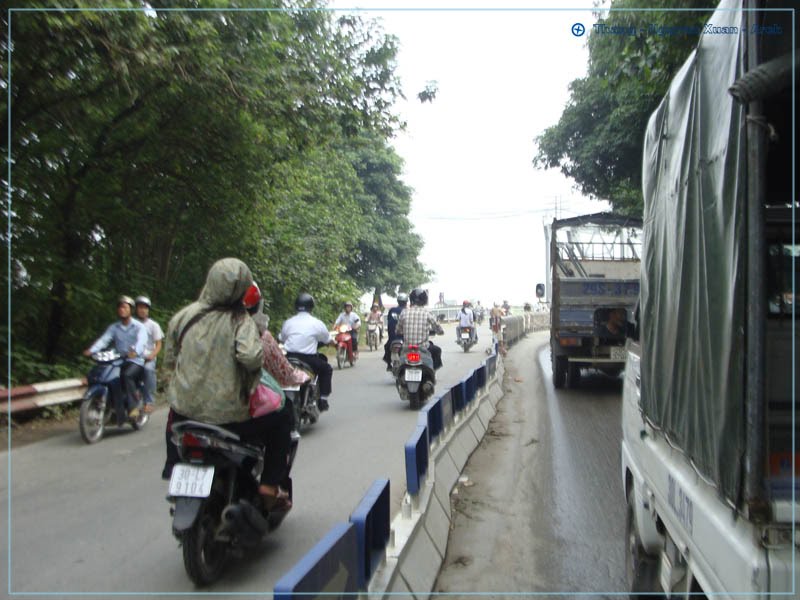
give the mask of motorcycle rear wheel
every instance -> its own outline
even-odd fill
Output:
[[[105,409],[99,413],[98,406],[102,401],[102,395],[95,394],[82,401],[80,409],[79,426],[81,436],[87,444],[92,444],[102,439],[104,432],[106,421]]]
[[[409,393],[409,398],[410,408],[413,410],[418,410],[421,406],[421,400],[419,391],[413,393]]]
[[[214,540],[214,533],[217,528],[222,509],[222,499],[209,497],[203,504],[195,522],[191,528],[184,533],[182,541],[184,565],[189,578],[198,586],[204,586],[215,582],[221,577],[229,556],[229,550],[227,544]]]

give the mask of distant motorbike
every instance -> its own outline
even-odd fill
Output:
[[[149,414],[141,410],[136,418],[127,417],[126,403],[123,390],[121,406],[115,406],[111,390],[111,386],[116,384],[120,377],[120,371],[125,359],[120,353],[114,349],[93,353],[92,358],[96,364],[90,371],[87,377],[88,388],[83,397],[80,408],[79,425],[80,433],[84,441],[89,444],[95,443],[103,437],[106,427],[116,423],[118,411],[125,413],[125,422],[130,424],[134,430],[140,430],[149,420]]]
[[[400,353],[400,360],[395,381],[397,390],[402,400],[409,401],[411,408],[415,410],[421,408],[434,393],[436,381],[432,355],[426,346],[410,345],[404,345]]]
[[[288,361],[294,366],[307,373],[311,379],[300,386],[282,387],[288,401],[293,403],[295,417],[295,426],[299,431],[317,422],[320,415],[318,404],[320,392],[318,377],[310,366],[299,358],[289,356]]]
[[[173,441],[177,446],[181,461],[173,467],[167,499],[171,504],[172,532],[181,544],[185,569],[191,580],[198,585],[208,585],[219,579],[232,556],[241,556],[246,549],[258,546],[265,535],[278,527],[290,509],[266,511],[258,491],[259,479],[263,466],[263,447],[242,442],[237,434],[214,425],[193,421],[182,421],[172,425]],[[288,475],[296,454],[299,437],[298,432],[292,432],[292,446],[287,461],[287,475],[280,486],[292,496],[292,481]]]
[[[349,361],[350,367],[354,366],[355,362],[352,341],[353,330],[348,325],[342,324],[337,327],[333,333],[336,345],[336,357],[338,369],[342,369],[343,365]]]
[[[468,352],[471,347],[477,343],[477,339],[474,337],[472,328],[467,326],[465,327],[461,327],[458,337],[457,342],[463,349],[465,353]]]
[[[377,350],[379,343],[379,324],[376,322],[367,322],[367,343],[370,350]]]

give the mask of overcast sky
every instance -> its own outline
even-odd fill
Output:
[[[362,17],[378,19],[386,32],[398,36],[400,43],[397,68],[407,100],[397,106],[408,127],[393,143],[405,162],[404,181],[414,189],[410,219],[426,243],[420,257],[426,266],[436,271],[436,279],[428,284],[433,303],[442,291],[448,300],[478,299],[485,305],[508,299],[513,305],[535,300],[535,284],[546,280],[543,221],[552,221],[557,201],[561,217],[607,210],[607,203],[587,200],[574,189],[574,183],[555,171],[540,171],[533,169],[534,138],[558,120],[568,98],[568,82],[585,75],[588,57],[585,35],[577,38],[572,32],[573,24],[582,22],[588,31],[594,21],[591,0],[572,0],[569,6],[580,10],[564,10],[556,0],[504,2],[500,10],[488,2],[438,0],[434,3],[405,0],[333,0],[329,6],[338,10],[360,8]],[[430,79],[438,82],[438,93],[433,103],[420,103],[416,96]]]

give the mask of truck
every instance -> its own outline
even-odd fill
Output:
[[[763,0],[723,0],[711,16],[693,52],[673,78],[666,95],[651,116],[644,137],[643,162],[644,229],[639,307],[629,325],[622,405],[621,481],[626,505],[626,573],[630,594],[735,598],[797,597],[798,542],[796,528],[798,512],[797,395],[797,303],[794,289],[800,255],[794,211],[799,207],[793,185],[793,104],[797,91],[793,14],[792,3]]]
[[[639,295],[639,282],[642,222],[640,218],[611,213],[598,213],[570,218],[553,220],[550,233],[551,309],[551,359],[553,384],[561,389],[567,382],[571,388],[579,384],[582,368],[596,368],[612,376],[618,376],[625,364],[625,328]]]

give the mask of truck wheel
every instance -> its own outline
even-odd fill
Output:
[[[564,387],[566,381],[567,363],[567,358],[563,356],[554,357],[553,364],[553,383],[555,388],[560,389]]]
[[[578,363],[568,363],[567,376],[567,381],[570,388],[575,388],[577,387],[581,377],[580,366]]]
[[[647,597],[658,599],[665,597],[651,594],[661,592],[659,580],[659,566],[658,557],[647,554],[643,546],[635,524],[634,493],[632,488],[627,495],[626,538],[626,576],[631,598],[637,598],[644,593],[648,593]]]

